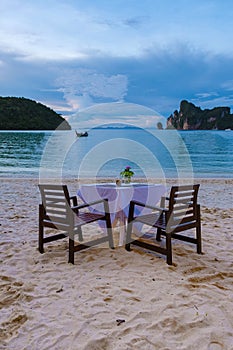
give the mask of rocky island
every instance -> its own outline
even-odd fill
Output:
[[[185,100],[182,100],[180,104],[180,110],[175,110],[167,119],[167,129],[188,130],[222,130],[229,129],[233,130],[233,114],[230,114],[230,107],[216,107],[212,109],[204,109],[204,110]]]
[[[62,130],[70,130],[71,127],[67,121],[59,114],[54,111],[48,107],[42,104],[32,100],[26,98],[10,97],[0,97],[0,130],[54,130],[58,128],[58,126]]]

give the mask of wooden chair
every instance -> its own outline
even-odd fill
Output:
[[[90,246],[94,246],[107,241],[109,242],[109,247],[113,248],[113,244],[112,229],[109,211],[108,200],[106,199],[93,202],[87,204],[77,205],[77,196],[71,197],[70,198],[67,186],[65,185],[54,185],[47,184],[43,185],[39,185],[42,201],[39,205],[39,249],[40,253],[44,253],[44,243],[46,243],[64,238],[69,237],[69,262],[74,264],[74,252],[89,248]],[[84,243],[75,245],[74,238],[75,234],[78,234],[79,241],[83,241],[82,226],[83,226],[99,220],[104,220],[106,223],[107,235]],[[103,202],[103,213],[91,213],[86,210],[89,207]],[[63,231],[65,232],[51,235],[44,237],[44,228],[46,227]]]
[[[161,200],[160,207],[155,207],[131,200],[129,210],[126,243],[125,247],[129,252],[131,244],[138,246],[166,255],[167,260],[167,264],[172,265],[172,238],[196,244],[197,248],[197,253],[201,255],[201,229],[200,206],[197,202],[198,191],[200,185],[190,185],[172,186],[169,197],[162,197]],[[146,242],[145,237],[137,237],[134,239],[131,237],[133,224],[138,222],[157,228],[157,232],[156,237],[149,237]],[[139,216],[135,216],[135,206],[138,206],[152,209],[152,213]],[[181,234],[179,233],[193,228],[195,228],[196,232],[195,236]],[[166,244],[165,248],[158,245],[158,241],[162,240],[160,235],[164,235],[166,240]],[[166,200],[168,201],[168,207],[165,206]]]

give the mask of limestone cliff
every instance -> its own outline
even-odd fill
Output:
[[[178,130],[212,130],[216,129],[218,130],[233,129],[233,114],[230,114],[230,107],[216,107],[212,109],[207,109],[203,110],[199,107],[196,107],[193,103],[183,100],[180,104],[180,111],[175,110],[170,116],[167,120],[167,129],[171,129],[174,128]]]

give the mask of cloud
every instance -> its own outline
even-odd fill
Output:
[[[233,80],[229,80],[221,84],[221,87],[226,90],[229,91],[233,91]]]
[[[94,105],[90,107],[80,111],[69,117],[69,123],[75,128],[79,129],[96,127],[105,124],[110,124],[114,123],[121,124],[127,124],[133,126],[145,128],[155,127],[160,120],[165,126],[165,118],[158,113],[154,110],[145,106],[140,105],[131,103],[117,102],[113,103],[105,103]]]
[[[57,89],[63,93],[65,98],[68,104],[70,104],[74,109],[78,109],[87,107],[95,103],[96,98],[97,99],[118,101],[122,100],[127,93],[127,85],[128,83],[127,76],[121,74],[105,75],[94,70],[81,68],[75,69],[68,69],[64,70],[62,74],[56,80],[54,84],[60,88]]]
[[[201,93],[197,93],[196,95],[199,101],[201,99],[206,99],[218,96],[219,95],[215,92],[206,92]]]
[[[152,44],[159,50],[165,47],[171,47],[174,43],[185,42],[200,50],[204,50],[214,53],[233,54],[231,42],[232,25],[231,14],[232,5],[228,2],[228,6],[224,6],[217,1],[189,1],[169,2],[153,1],[149,0],[142,2],[121,1],[113,2],[101,1],[97,2],[78,1],[62,1],[51,0],[47,1],[13,0],[9,1],[1,0],[0,5],[1,18],[0,31],[0,47],[7,52],[17,52],[26,60],[42,59],[49,60],[57,60],[87,58],[94,52],[121,57],[140,56]]]
[[[138,29],[140,29],[142,25],[144,25],[149,19],[150,21],[150,17],[148,16],[136,16],[134,17],[130,17],[124,20],[123,19],[123,24],[127,26],[132,27]]]
[[[221,96],[214,98],[204,100],[196,99],[190,99],[190,102],[194,103],[195,105],[200,107],[203,109],[211,109],[215,107],[228,107],[233,106],[233,95],[229,96]]]
[[[221,55],[212,55],[197,51],[184,44],[174,46],[169,49],[158,50],[152,46],[140,57],[118,57],[96,53],[87,59],[79,59],[55,61],[40,60],[24,61],[17,53],[10,53],[0,52],[0,78],[2,95],[17,96],[22,96],[39,101],[49,106],[65,116],[98,103],[104,103],[120,101],[128,102],[149,107],[167,117],[176,109],[179,108],[179,104],[182,99],[193,101],[198,105],[208,103],[209,108],[215,107],[215,103],[229,103],[229,107],[233,106],[231,94],[233,71],[232,58]]]

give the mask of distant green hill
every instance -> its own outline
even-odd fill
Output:
[[[10,97],[0,97],[0,130],[54,130],[59,127],[63,130],[70,130],[71,128],[67,121],[62,117],[54,111],[48,107],[42,104],[32,100],[26,98]]]

